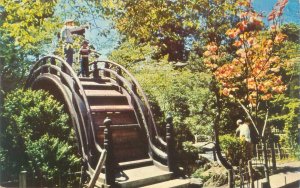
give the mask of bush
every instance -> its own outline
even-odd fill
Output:
[[[225,154],[225,155],[227,159],[231,164],[235,166],[239,165],[240,160],[243,163],[241,164],[246,164],[248,160],[252,159],[250,158],[252,157],[247,154],[250,152],[247,152],[247,142],[243,139],[227,134],[225,135],[220,136],[220,145]]]
[[[203,182],[209,181],[207,180],[210,179],[212,175],[213,174],[209,174],[203,173],[206,171],[202,168],[197,169],[192,175],[192,178],[201,178]]]
[[[204,149],[195,147],[191,141],[187,141],[182,143],[182,149],[177,150],[179,155],[178,156],[178,163],[183,167],[184,171],[184,173],[189,175],[193,173],[196,169],[198,169],[200,165],[199,162],[199,153],[203,152],[203,150]]]
[[[47,93],[43,91],[17,90],[6,96],[3,108],[3,112],[4,122],[1,126],[2,134],[0,138],[1,140],[0,161],[1,159],[0,172],[2,180],[16,180],[20,171],[26,170],[30,176],[37,178],[39,185],[43,185],[54,186],[58,181],[59,175],[65,181],[69,171],[77,170],[80,159],[75,154],[77,150],[76,147],[75,135],[69,120],[69,116],[64,111],[63,106]]]

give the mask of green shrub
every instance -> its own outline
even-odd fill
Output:
[[[202,168],[200,168],[196,170],[192,175],[193,178],[201,178],[203,182],[205,182],[209,179],[211,178],[212,174],[206,173],[203,172],[206,171]]]
[[[246,164],[249,159],[250,161],[251,157],[248,153],[247,150],[247,142],[243,139],[239,139],[241,138],[233,136],[231,135],[228,134],[220,136],[220,143],[221,147],[224,152],[227,159],[231,164],[235,166],[239,165],[240,159],[243,164]]]
[[[0,158],[1,162],[0,167],[0,172],[2,180],[11,180],[17,179],[20,171],[26,170],[30,177],[34,177],[39,185],[54,186],[58,181],[58,177],[61,176],[63,180],[67,180],[68,172],[78,170],[78,165],[80,160],[76,154],[77,150],[76,147],[75,135],[69,120],[69,116],[64,111],[64,107],[45,91],[17,90],[6,96],[3,108],[3,112],[4,122],[1,126],[2,134],[0,138],[1,142]]]
[[[203,153],[204,152],[203,148],[199,147],[195,147],[193,144],[193,142],[189,141],[185,141],[187,142],[183,142],[183,149],[187,152],[191,153],[195,153],[197,156],[199,153]]]
[[[199,160],[199,153],[203,152],[203,150],[204,149],[195,147],[191,141],[185,141],[187,142],[183,142],[182,145],[183,149],[177,151],[179,155],[178,156],[178,163],[183,167],[185,175],[186,174],[192,174],[195,170],[199,168],[200,165],[199,165],[197,161]]]

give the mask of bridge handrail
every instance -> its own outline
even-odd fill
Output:
[[[103,149],[100,146],[97,142],[95,136],[94,131],[94,127],[91,115],[91,110],[89,104],[88,106],[88,101],[82,86],[76,74],[73,70],[72,68],[66,61],[59,57],[54,55],[47,55],[49,56],[45,56],[40,59],[35,63],[30,72],[30,75],[32,75],[35,70],[40,66],[41,66],[40,63],[44,64],[44,63],[48,62],[45,60],[49,59],[53,59],[52,58],[59,60],[62,64],[62,65],[66,67],[67,70],[63,73],[65,73],[72,77],[79,89],[80,93],[82,97],[87,111],[88,123],[92,129],[93,134],[93,138],[96,149],[102,154]],[[26,83],[26,87],[29,83],[30,79],[27,79]]]
[[[142,120],[143,120],[143,124],[146,126],[145,128],[147,132],[147,138],[148,136],[150,146],[152,150],[156,155],[165,160],[167,160],[167,154],[163,151],[158,148],[152,143],[150,133],[149,135],[150,131],[148,129],[146,121],[146,118],[145,118],[143,113],[141,112],[143,111],[141,106],[140,104],[136,104],[138,105],[138,108],[141,113],[143,117]],[[102,68],[97,69],[100,71],[101,70],[114,74],[115,77],[120,80],[129,88],[129,92],[134,98],[136,101],[138,98],[138,97],[132,89],[130,89],[130,82],[129,84],[128,80],[121,76],[116,72],[110,69]]]
[[[141,94],[141,98],[144,102],[146,106],[147,112],[150,117],[151,122],[151,126],[154,128],[155,132],[155,138],[159,143],[160,144],[164,147],[166,147],[167,144],[166,143],[159,135],[158,132],[154,118],[153,114],[151,110],[149,102],[142,88],[133,75],[126,69],[121,65],[112,61],[106,60],[97,60],[93,62],[88,65],[91,66],[95,64],[102,63],[108,63],[115,66],[115,67],[120,68],[123,72],[127,74],[131,80],[134,85],[135,85],[137,89],[140,93]]]

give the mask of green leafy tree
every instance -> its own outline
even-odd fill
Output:
[[[290,41],[297,43],[299,43],[299,37],[300,29],[299,25],[298,25],[294,23],[288,23],[281,26],[281,32],[285,34],[286,36],[287,34],[287,40]]]
[[[197,158],[197,154],[195,152],[188,150],[185,146],[186,142],[195,140],[193,135],[203,135],[212,136],[212,129],[211,124],[215,114],[210,110],[212,103],[212,96],[210,91],[207,87],[211,79],[210,75],[203,73],[198,73],[196,74],[187,69],[180,69],[176,70],[172,65],[166,63],[167,60],[162,60],[159,62],[155,61],[147,62],[142,62],[132,67],[132,71],[146,93],[150,102],[158,127],[159,125],[161,136],[165,135],[165,117],[170,112],[172,113],[174,126],[175,130],[177,150],[179,154],[178,162],[185,167],[186,172],[190,173],[194,170],[196,166],[195,162]]]
[[[0,89],[2,93],[5,93],[18,87],[22,86],[25,80],[24,80],[27,72],[28,72],[30,65],[32,64],[30,59],[28,57],[31,55],[35,55],[35,53],[24,50],[15,45],[14,44],[14,39],[10,37],[4,36],[2,36],[0,40],[0,52],[2,60],[0,67],[1,87]],[[3,33],[0,28],[0,35]]]
[[[211,93],[207,87],[210,81],[210,77],[208,74],[202,73],[195,74],[187,69],[179,70],[174,70],[171,65],[162,65],[162,63],[154,64],[152,63],[148,65],[144,64],[141,69],[140,66],[136,66],[136,70],[135,74],[137,78],[153,103],[157,103],[161,112],[163,112],[163,116],[167,116],[167,113],[172,112],[175,126],[180,129],[183,126],[187,126],[189,130],[196,134],[200,134],[201,130],[200,126],[210,126],[212,114],[207,113],[207,110],[210,106],[210,97]],[[156,114],[160,115],[159,110]],[[201,113],[203,116],[199,117]]]
[[[134,43],[134,39],[130,38],[131,39],[126,40],[120,44],[120,46],[116,49],[109,55],[109,59],[110,59],[122,65],[126,68],[130,70],[131,68],[141,62],[145,62],[147,59],[150,62],[157,50],[156,48],[148,44],[142,45],[137,45]]]
[[[22,0],[18,1],[10,0],[0,0],[0,54],[4,57],[4,62],[0,68],[2,84],[0,89],[5,93],[22,85],[25,77],[28,72],[29,68],[36,59],[44,52],[46,45],[51,43],[51,41],[59,26],[59,19],[53,16],[56,1],[34,1]]]
[[[291,154],[298,155],[299,158],[299,153],[298,132],[298,116],[299,112],[300,100],[297,98],[290,98],[290,97],[283,94],[275,97],[272,101],[272,105],[270,119],[270,123],[278,129],[282,131],[284,134],[280,136],[280,144],[285,148],[291,148],[292,150]]]
[[[298,41],[300,26],[295,24],[291,23],[289,24],[285,24],[280,28],[283,33],[287,36],[287,40],[283,43],[279,50],[281,58],[286,59],[289,68],[281,71],[284,80],[288,81],[287,91],[283,94],[275,96],[271,102],[270,117],[270,123],[280,130],[285,134],[281,136],[280,139],[282,146],[288,148],[292,148],[292,154],[300,156],[298,138],[298,128],[299,120],[298,118],[300,102],[299,97],[299,70],[300,66],[299,61],[299,53],[300,45]]]
[[[53,36],[50,34],[56,31],[58,26],[59,20],[53,16],[54,12],[54,7],[57,1],[56,0],[50,1],[43,1],[39,0],[35,1],[25,0],[16,1],[12,0],[6,0],[8,1],[0,0],[1,16],[3,20],[1,28],[2,28],[6,31],[3,35],[7,35],[15,39],[14,42],[15,44],[28,49],[38,49],[36,45],[43,43],[48,40],[51,40]]]
[[[209,38],[214,39],[220,36],[215,34],[216,31],[221,32],[226,30],[226,23],[230,22],[229,16],[227,16],[229,12],[234,14],[235,11],[234,0],[230,0],[222,1],[218,0],[208,1],[204,0],[194,1],[184,1],[180,0],[170,1],[166,0],[162,1],[158,0],[142,0],[137,3],[132,1],[121,1],[105,0],[101,3],[104,8],[104,13],[114,21],[114,24],[118,31],[126,38],[134,38],[136,44],[150,43],[151,46],[156,46],[158,49],[158,58],[168,55],[168,61],[184,61],[188,59],[188,53],[193,43],[199,43],[199,39]],[[209,30],[209,32],[205,32],[205,35],[200,34],[205,30]]]
[[[63,106],[59,103],[51,96],[43,91],[17,90],[7,95],[4,105],[3,114],[4,122],[1,126],[1,162],[0,167],[2,179],[10,180],[17,179],[19,172],[23,170],[29,171],[30,177],[37,177],[38,185],[45,184],[43,185],[54,186],[58,181],[60,175],[67,184],[66,178],[70,170],[73,172],[78,169],[78,165],[80,160],[76,154],[76,144],[75,135],[69,120],[69,116],[64,111]]]

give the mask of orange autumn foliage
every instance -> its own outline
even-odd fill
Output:
[[[207,51],[204,52],[205,64],[214,74],[217,80],[221,85],[221,93],[226,96],[233,97],[252,105],[255,106],[261,101],[265,101],[270,100],[275,93],[282,93],[286,90],[286,86],[282,80],[280,73],[280,70],[284,63],[276,53],[274,50],[275,46],[280,44],[285,40],[286,36],[272,28],[267,35],[262,35],[263,27],[262,16],[254,11],[253,10],[248,0],[242,0],[237,3],[244,8],[244,12],[240,13],[240,22],[238,22],[235,28],[229,29],[226,33],[227,36],[234,41],[232,45],[235,47],[235,54],[230,54],[235,57],[230,61],[220,66],[218,62],[225,55],[218,51],[219,47],[214,42],[210,43],[206,46]],[[267,19],[271,20],[275,19],[282,15],[283,8],[284,8],[288,0],[279,0]]]

